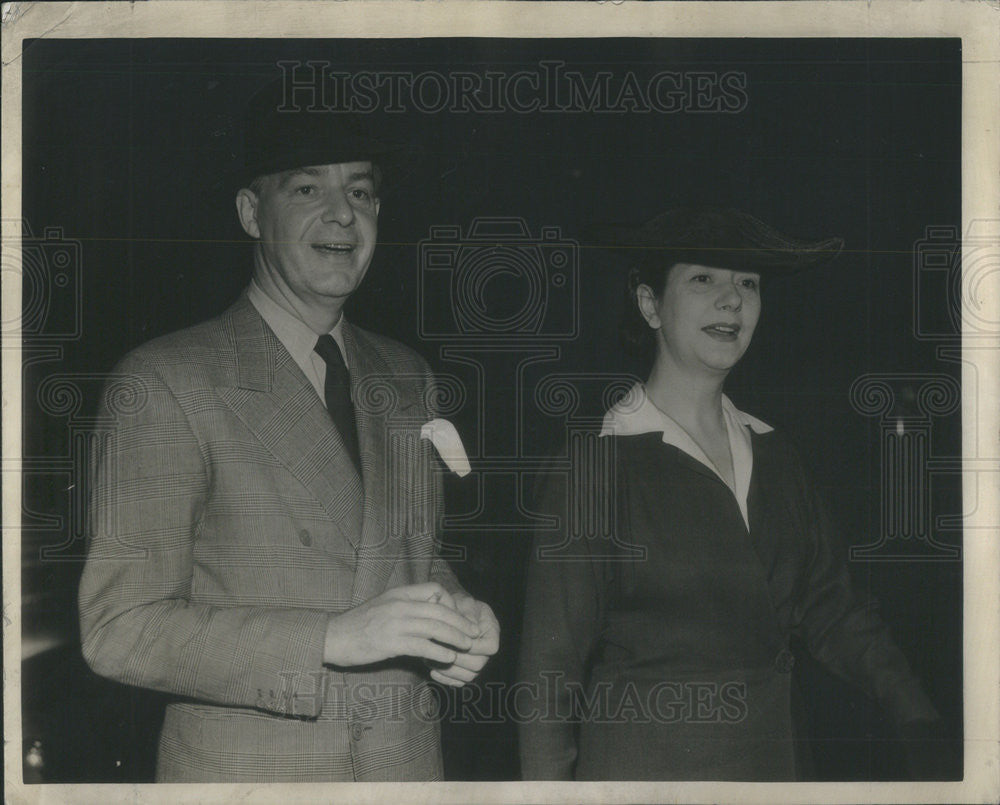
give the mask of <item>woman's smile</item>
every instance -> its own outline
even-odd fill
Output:
[[[716,340],[727,342],[733,342],[737,341],[741,326],[737,324],[722,322],[718,322],[703,327],[701,330]]]

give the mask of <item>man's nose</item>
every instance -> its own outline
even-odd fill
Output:
[[[323,216],[324,220],[331,222],[335,221],[344,226],[350,225],[354,219],[354,209],[345,193],[340,192],[336,193],[331,193],[328,197]]]

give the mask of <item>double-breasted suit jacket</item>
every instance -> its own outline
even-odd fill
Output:
[[[425,668],[405,657],[351,670],[323,666],[327,619],[397,586],[434,580],[455,592],[459,586],[434,547],[441,494],[433,447],[420,437],[420,426],[432,417],[433,380],[425,362],[404,346],[345,323],[343,334],[351,375],[362,463],[360,478],[318,393],[245,296],[219,318],[148,343],[126,356],[107,385],[101,405],[107,434],[93,470],[90,518],[90,551],[79,589],[83,652],[94,671],[124,683],[172,693],[160,739],[157,779],[179,781],[427,780],[441,777],[439,728]]]

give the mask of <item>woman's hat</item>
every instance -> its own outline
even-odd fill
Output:
[[[250,99],[244,116],[242,160],[235,169],[233,178],[238,187],[247,187],[256,177],[307,166],[367,161],[377,164],[383,172],[395,170],[402,161],[405,150],[400,143],[377,137],[363,114],[316,106],[294,105],[284,94],[284,82],[276,81],[270,83]]]
[[[646,263],[653,260],[667,268],[679,263],[686,263],[760,273],[778,272],[789,273],[818,266],[833,259],[843,249],[843,239],[835,237],[817,241],[808,241],[789,238],[751,215],[733,208],[673,208],[638,227],[603,225],[595,235],[601,245],[626,250]]]

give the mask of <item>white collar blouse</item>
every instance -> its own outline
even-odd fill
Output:
[[[675,420],[655,406],[648,396],[643,384],[637,382],[623,398],[606,413],[600,436],[625,436],[661,432],[663,444],[672,445],[708,468],[726,484],[716,466],[692,438]],[[740,410],[723,393],[722,402],[723,419],[726,427],[733,464],[734,485],[727,484],[735,497],[749,531],[747,501],[753,465],[751,431],[760,434],[770,432],[773,428],[760,420]]]

